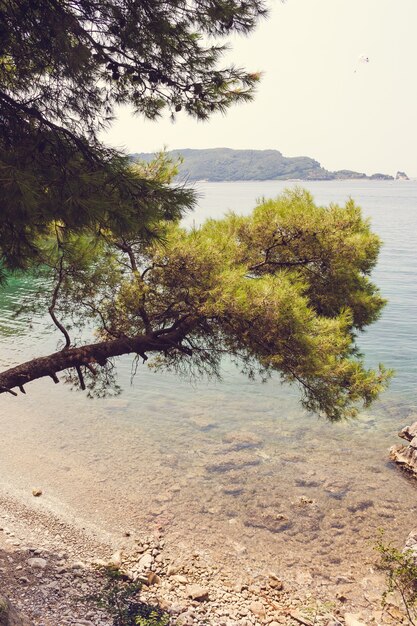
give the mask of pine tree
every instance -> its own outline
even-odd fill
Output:
[[[213,112],[224,111],[233,103],[250,99],[258,76],[233,67],[219,69],[225,34],[250,32],[266,10],[261,0],[72,0],[0,0],[0,188],[1,192],[0,255],[3,268],[25,267],[37,254],[37,238],[46,232],[53,221],[73,232],[109,228],[120,235],[146,235],[148,224],[160,219],[176,218],[193,205],[193,193],[184,189],[172,188],[151,179],[144,180],[130,166],[129,158],[117,151],[109,149],[98,140],[98,133],[110,124],[116,105],[131,104],[136,112],[154,120],[165,110],[174,117],[181,111],[204,120]]]

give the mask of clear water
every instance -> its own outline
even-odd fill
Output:
[[[416,406],[417,348],[417,182],[334,182],[306,184],[318,203],[343,202],[351,195],[360,205],[385,243],[374,278],[389,302],[380,320],[361,337],[360,343],[370,365],[381,361],[397,371],[390,389],[373,408],[353,423],[332,425],[307,414],[299,407],[297,389],[280,386],[275,380],[265,384],[248,381],[237,372],[225,365],[223,382],[191,384],[168,374],[155,374],[142,367],[130,385],[131,360],[121,358],[118,369],[125,393],[117,399],[93,400],[46,380],[28,385],[26,397],[0,396],[0,481],[25,495],[36,485],[45,491],[42,503],[118,535],[127,529],[163,531],[171,550],[189,552],[196,548],[203,549],[226,570],[277,571],[290,579],[297,570],[309,570],[316,581],[326,581],[338,573],[358,574],[375,559],[371,548],[378,528],[384,527],[389,535],[400,543],[415,524],[417,509],[416,485],[388,462],[388,447],[396,442],[396,432],[412,419]],[[0,317],[0,364],[1,368],[55,349],[58,338],[42,319],[14,319],[12,309],[29,292],[31,284],[16,280],[2,289]],[[275,196],[290,183],[270,181],[241,183],[197,183],[200,200],[198,210],[186,220],[198,224],[208,216],[220,216],[229,209],[244,213],[252,208],[256,198]],[[229,432],[245,430],[262,439],[257,447],[230,452]]]

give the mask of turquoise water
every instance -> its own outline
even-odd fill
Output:
[[[117,534],[129,528],[159,528],[173,550],[202,548],[225,567],[276,569],[290,577],[295,568],[309,569],[321,580],[337,572],[360,570],[365,557],[372,562],[371,542],[378,528],[385,527],[389,536],[401,541],[415,524],[417,505],[415,485],[387,461],[387,450],[396,440],[396,432],[411,419],[416,409],[417,345],[417,182],[334,182],[306,184],[319,203],[343,202],[351,195],[360,205],[385,243],[374,278],[389,302],[380,320],[359,339],[370,365],[381,361],[396,370],[396,378],[378,403],[353,423],[331,425],[301,410],[296,389],[280,386],[275,380],[265,384],[249,381],[225,363],[222,382],[191,383],[169,374],[154,373],[141,366],[131,385],[131,360],[121,358],[118,368],[124,392],[119,398],[88,401],[84,395],[48,381],[40,381],[27,387],[27,396],[0,397],[0,474],[3,482],[25,494],[36,484],[44,489],[42,503]],[[16,320],[12,315],[13,307],[30,291],[30,283],[15,281],[2,290],[0,320],[1,340],[0,363],[2,367],[54,350],[59,337],[41,318]],[[290,183],[269,181],[241,183],[197,183],[200,200],[198,210],[186,220],[199,224],[206,216],[220,216],[229,209],[247,213],[259,196],[275,196]],[[257,444],[233,451],[229,433],[243,430],[259,437]]]

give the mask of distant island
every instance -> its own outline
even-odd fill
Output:
[[[213,181],[264,180],[312,180],[321,181],[354,179],[377,180],[394,180],[394,177],[386,174],[378,173],[368,176],[364,173],[348,170],[329,171],[322,167],[319,162],[309,157],[285,157],[277,150],[237,150],[226,148],[217,148],[213,149],[188,149],[169,151],[168,155],[175,159],[181,156],[184,160],[180,167],[179,176],[192,181],[202,180]],[[135,153],[131,157],[149,162],[155,155],[151,153]],[[401,176],[406,176],[403,172],[399,172]]]

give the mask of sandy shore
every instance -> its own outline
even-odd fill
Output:
[[[208,624],[212,626],[313,625],[317,626],[399,624],[398,611],[395,620],[387,611],[381,612],[380,600],[384,587],[383,575],[365,567],[360,581],[341,575],[328,586],[316,581],[304,570],[300,570],[294,580],[282,580],[278,572],[251,573],[243,568],[226,569],[211,561],[209,554],[202,551],[187,551],[186,546],[168,545],[162,531],[153,530],[150,534],[126,531],[123,535],[107,533],[74,517],[66,518],[31,495],[13,494],[4,489],[0,493],[0,562],[1,583],[0,591],[37,626],[111,626],[111,619],[99,611],[95,603],[85,598],[101,586],[94,563],[114,561],[134,578],[150,582],[142,588],[143,600],[158,604],[171,614],[171,624],[188,626]]]

